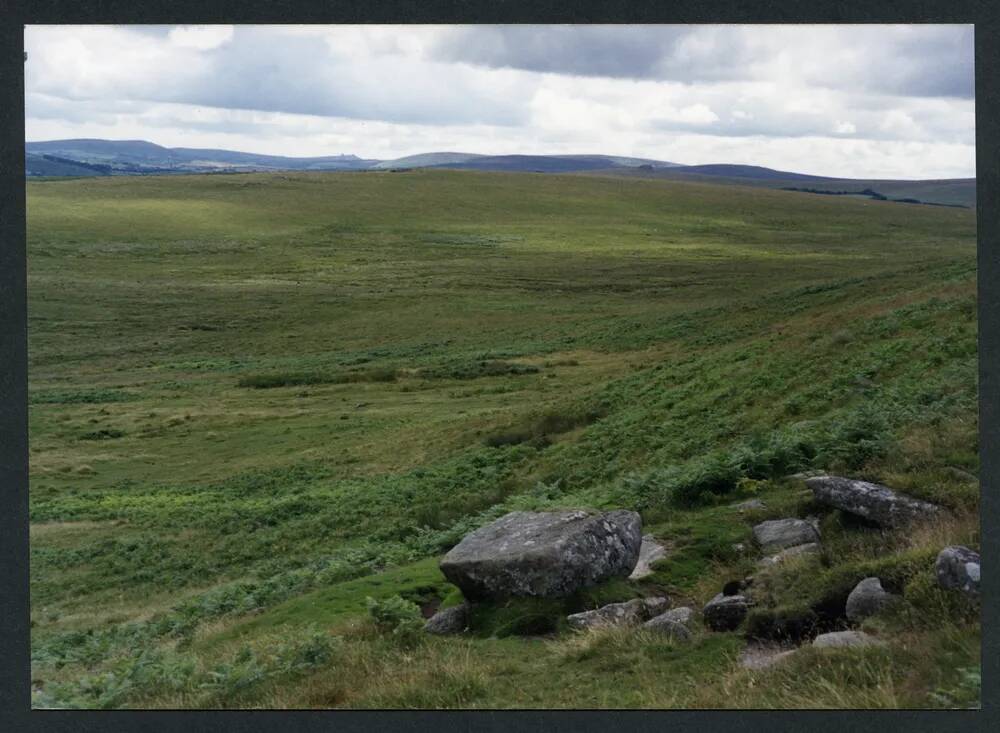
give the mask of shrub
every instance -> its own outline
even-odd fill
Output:
[[[422,638],[421,633],[424,622],[419,606],[414,602],[395,595],[379,601],[370,597],[366,598],[369,614],[379,630],[389,634],[406,645],[412,645],[416,643]]]

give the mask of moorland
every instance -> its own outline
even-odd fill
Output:
[[[974,609],[933,583],[933,559],[947,543],[979,548],[975,211],[686,180],[441,170],[356,173],[297,172],[30,180],[28,184],[29,356],[32,677],[36,707],[370,707],[389,708],[950,707],[978,705],[980,626]],[[823,534],[823,549],[772,571],[769,596],[744,627],[678,644],[631,630],[573,634],[559,621],[566,608],[518,604],[491,609],[469,634],[449,638],[391,631],[373,609],[432,609],[457,600],[436,563],[465,534],[513,509],[632,508],[669,552],[640,582],[612,581],[573,600],[580,608],[653,593],[700,608],[723,583],[756,571],[750,527],[767,518],[815,515]],[[746,670],[737,660],[749,633],[784,617],[809,618],[871,574],[888,583],[904,602],[865,627],[889,641],[872,649],[804,650],[774,669]],[[816,502],[797,474],[811,469],[877,481],[946,508],[946,518],[905,532],[868,527]],[[731,505],[754,498],[765,508],[742,514]]]

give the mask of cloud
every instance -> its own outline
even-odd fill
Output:
[[[779,77],[817,86],[915,96],[940,96],[969,98],[974,96],[972,26],[548,26],[458,26],[440,34],[428,50],[432,58],[485,66],[585,76],[672,81],[687,83],[750,80]]]
[[[973,174],[974,118],[971,26],[29,26],[26,30],[26,125],[30,140],[70,137],[144,138],[170,146],[221,147],[287,155],[353,154],[382,158],[447,149],[486,153],[602,153],[695,163],[742,162],[831,175],[930,177]]]
[[[201,50],[207,50],[219,47],[232,39],[234,30],[232,26],[215,26],[204,25],[200,26],[178,26],[168,31],[168,39],[177,46],[194,48]]]

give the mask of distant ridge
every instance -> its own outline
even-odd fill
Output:
[[[352,155],[301,157],[267,155],[219,149],[169,148],[142,140],[69,139],[26,143],[25,165],[27,177],[66,176],[153,175],[214,172],[225,173],[260,171],[386,171],[422,168],[556,174],[608,175],[787,189],[791,195],[825,194],[864,195],[881,200],[974,207],[976,200],[976,179],[919,181],[837,178],[784,171],[754,165],[722,163],[687,165],[653,159],[599,154],[519,155],[491,155],[446,151],[422,153],[389,160],[365,159]]]

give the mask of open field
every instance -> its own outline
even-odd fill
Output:
[[[298,173],[89,179],[28,182],[32,645],[35,706],[51,707],[935,707],[978,704],[979,618],[931,584],[933,557],[945,543],[979,544],[975,211],[676,181],[425,170],[402,173]],[[778,572],[769,601],[773,614],[806,612],[871,573],[891,578],[906,604],[872,628],[892,639],[885,648],[826,652],[806,648],[785,666],[757,673],[740,668],[741,632],[706,634],[687,647],[633,633],[574,635],[556,626],[525,636],[509,634],[566,609],[498,608],[471,637],[435,638],[381,632],[369,617],[365,598],[407,597],[426,608],[456,602],[435,561],[466,532],[515,508],[631,507],[671,550],[654,575],[638,583],[615,583],[573,600],[580,607],[656,592],[701,607],[725,581],[750,573],[758,558],[747,550],[752,522],[795,514],[820,516],[825,549]],[[950,508],[950,520],[903,536],[860,527],[812,502],[805,486],[787,475],[815,468],[879,481]],[[761,497],[767,510],[740,516],[729,504]]]

